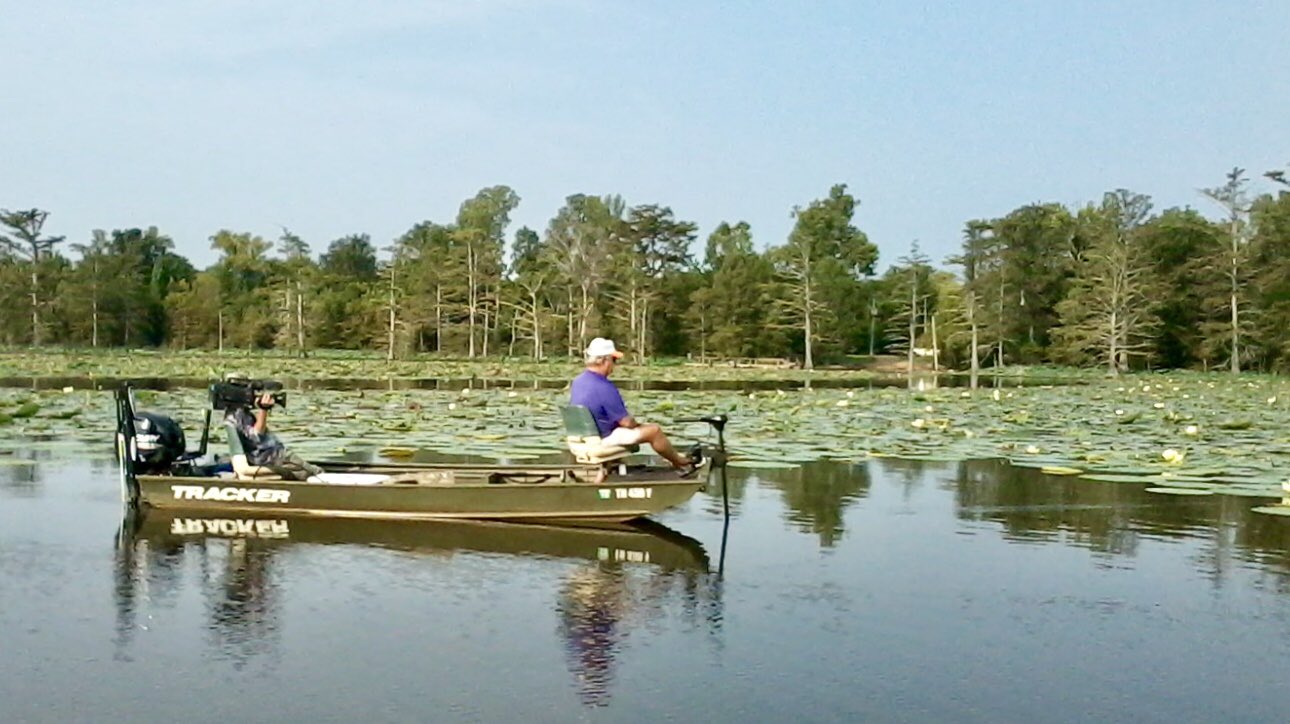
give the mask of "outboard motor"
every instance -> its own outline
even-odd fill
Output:
[[[170,471],[173,464],[186,454],[186,442],[184,432],[177,422],[171,418],[157,413],[142,411],[135,411],[134,422],[136,445],[135,468],[138,473],[149,474],[165,473]]]

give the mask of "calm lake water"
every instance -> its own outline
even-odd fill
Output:
[[[414,524],[152,517],[124,520],[111,463],[107,458],[51,459],[47,450],[0,457],[0,722],[149,721],[897,721],[1029,722],[1033,721],[1282,722],[1290,719],[1290,520],[1249,513],[1251,498],[1177,498],[1147,494],[1140,487],[1047,477],[997,464],[817,464],[786,471],[731,471],[733,515],[723,557],[720,495],[702,495],[659,518],[663,531],[598,531],[478,524]]]

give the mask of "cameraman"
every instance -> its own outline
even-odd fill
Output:
[[[284,479],[303,480],[323,472],[321,468],[307,462],[297,454],[287,450],[285,445],[268,429],[268,414],[274,403],[273,393],[265,392],[256,397],[254,411],[243,405],[231,406],[226,409],[226,420],[235,426],[249,464],[267,468]]]

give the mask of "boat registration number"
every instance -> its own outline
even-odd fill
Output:
[[[604,500],[615,499],[644,499],[652,497],[652,489],[641,487],[622,487],[618,488],[600,488],[598,492],[600,499]]]

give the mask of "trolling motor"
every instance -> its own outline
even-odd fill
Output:
[[[726,450],[724,438],[724,428],[728,421],[728,416],[724,414],[691,418],[680,418],[675,421],[681,423],[705,423],[709,425],[717,432],[718,444],[715,454],[711,455],[713,467],[724,467],[726,463]]]
[[[712,456],[713,467],[720,470],[721,483],[722,487],[723,521],[721,544],[718,565],[718,575],[724,575],[724,563],[730,520],[726,449],[724,437],[724,428],[728,421],[728,416],[724,414],[719,415],[678,419],[677,422],[700,422],[708,424],[716,431],[718,439],[718,448]]]

